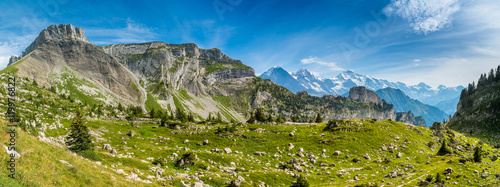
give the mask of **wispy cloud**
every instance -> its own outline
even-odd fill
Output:
[[[115,28],[90,28],[84,29],[86,32],[87,38],[96,38],[92,42],[99,45],[103,45],[115,43],[134,43],[149,42],[155,40],[158,36],[154,31],[155,29],[146,26],[129,18],[128,18],[125,23],[123,27]]]
[[[8,41],[4,42],[0,42],[0,69],[2,69],[6,67],[8,63],[11,56],[17,56],[21,55],[21,52],[33,41],[36,36],[34,35],[28,35],[24,36],[14,36]]]
[[[220,24],[215,20],[205,19],[207,20],[180,20],[177,18],[175,19],[176,25],[176,29],[172,30],[174,35],[180,35],[182,42],[196,43],[202,48],[223,48],[233,36],[235,33],[235,28],[230,26]]]
[[[398,16],[408,21],[413,28],[416,33],[421,33],[426,34],[440,30],[448,27],[451,23],[453,19],[453,15],[460,10],[461,6],[461,2],[458,0],[392,0],[390,4],[384,8],[384,13],[389,16]]]
[[[343,71],[344,69],[340,67],[334,62],[327,62],[322,60],[317,57],[309,57],[311,58],[302,59],[301,62],[303,64],[316,64],[327,67],[329,69],[335,71]]]

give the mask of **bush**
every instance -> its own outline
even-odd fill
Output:
[[[160,164],[161,166],[165,166],[167,162],[168,161],[164,158],[160,157],[159,158],[154,160],[152,163],[153,165],[157,165]]]
[[[429,174],[430,175],[426,175],[428,176],[424,179],[430,183],[431,181],[432,183],[433,177],[433,176]]]
[[[436,175],[436,179],[435,183],[439,185],[440,185],[444,184],[444,180],[442,175],[441,175],[439,171]]]
[[[306,178],[301,175],[297,180],[295,184],[291,185],[291,187],[309,187],[310,183],[309,185],[308,181],[305,179]]]
[[[86,150],[77,152],[77,154],[81,155],[82,157],[95,161],[102,161],[102,160],[99,155],[92,150],[88,149],[90,150]]]
[[[374,183],[369,183],[371,182],[368,183],[360,184],[353,186],[356,187],[378,187],[378,184]]]

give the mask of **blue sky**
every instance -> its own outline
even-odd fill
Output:
[[[0,6],[3,10],[0,14],[0,70],[5,67],[11,55],[19,55],[36,37],[40,31],[50,25],[64,23],[83,28],[89,41],[99,45],[106,45],[114,43],[134,43],[152,41],[162,41],[168,43],[195,43],[201,48],[219,48],[230,57],[241,60],[255,69],[258,75],[273,66],[280,66],[292,72],[304,67],[321,77],[332,77],[345,70],[353,70],[358,73],[395,81],[401,81],[410,85],[424,82],[435,87],[442,84],[448,86],[464,85],[477,79],[479,75],[500,64],[500,2],[496,0],[384,0],[377,1],[363,0],[342,1],[338,0],[296,1],[232,0],[138,1],[49,0],[45,1],[1,1]]]

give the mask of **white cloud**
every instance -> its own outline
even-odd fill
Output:
[[[328,69],[335,71],[343,71],[344,69],[340,67],[334,62],[327,62],[322,60],[317,57],[309,57],[311,58],[302,59],[301,62],[303,64],[317,64],[319,65],[328,67]]]
[[[488,58],[481,57],[477,58],[430,58],[423,61],[417,66],[414,64],[407,64],[406,66],[402,66],[386,69],[374,75],[376,77],[383,78],[392,81],[400,81],[410,85],[414,85],[423,82],[436,88],[440,85],[452,86],[456,86],[460,85],[465,86],[469,83],[476,82],[479,77],[482,73],[487,73],[491,68],[495,68],[498,66],[498,62],[497,58]]]
[[[461,2],[458,0],[392,0],[390,4],[384,8],[384,13],[389,16],[398,16],[410,22],[410,26],[412,26],[414,31],[418,33],[428,34],[428,33],[437,31],[448,27],[451,23],[453,19],[453,15],[460,10],[461,6]]]
[[[141,24],[129,18],[126,21],[126,27],[116,28],[84,28],[86,33],[87,39],[92,38],[98,38],[98,41],[89,41],[96,44],[101,45],[111,44],[118,43],[135,43],[150,42],[157,38],[157,34],[153,31],[155,30]]]
[[[416,62],[420,62],[422,60],[420,59],[415,59],[412,61]]]
[[[12,39],[6,42],[0,42],[0,69],[2,69],[6,67],[8,63],[11,56],[17,56],[21,55],[22,51],[34,40],[35,36],[36,35],[28,35],[24,36],[12,36]]]

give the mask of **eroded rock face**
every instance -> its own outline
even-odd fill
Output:
[[[30,53],[31,52],[44,42],[52,40],[52,41],[73,40],[81,41],[84,42],[88,42],[86,38],[85,33],[83,29],[79,27],[74,27],[73,25],[69,24],[61,24],[59,25],[52,25],[45,29],[41,31],[39,35],[26,49],[23,53],[22,55],[23,57]]]
[[[365,88],[366,87],[361,86],[359,87],[354,87],[350,89],[348,97],[354,100],[357,100],[363,102],[369,102],[379,104],[379,105],[383,105],[384,104],[378,95],[373,91]]]
[[[396,113],[396,121],[398,121],[415,125],[416,126],[426,126],[425,119],[421,116],[419,116],[415,117],[411,111],[406,112],[408,113],[404,112],[400,112]]]

